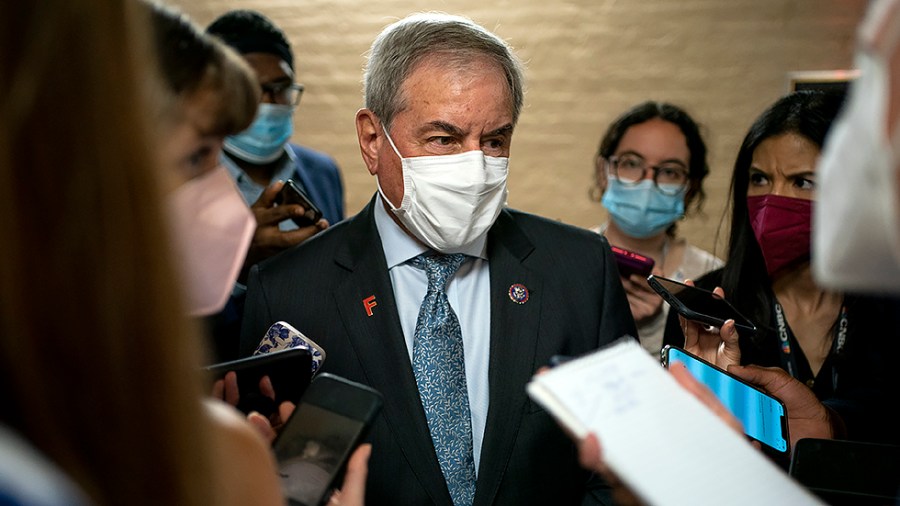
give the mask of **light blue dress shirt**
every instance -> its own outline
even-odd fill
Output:
[[[478,471],[489,402],[490,302],[490,279],[486,248],[487,238],[485,234],[468,247],[456,252],[469,255],[448,284],[446,291],[449,302],[459,320],[463,340],[466,377],[472,423],[474,463]],[[420,308],[427,291],[427,277],[425,271],[412,266],[408,261],[430,249],[406,233],[389,215],[379,194],[376,200],[374,214],[376,226],[380,236],[394,292],[403,334],[410,359],[412,361],[415,328]]]

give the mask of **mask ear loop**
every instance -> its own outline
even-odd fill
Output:
[[[390,207],[392,211],[398,211],[402,209],[394,205],[387,197],[380,184],[379,176],[376,173],[376,183],[378,191],[381,197]],[[381,123],[382,129],[391,147],[402,163],[404,159],[396,147],[391,137],[385,127],[383,123]],[[406,188],[404,188],[404,196],[406,193]],[[402,208],[402,202],[401,205]]]
[[[401,161],[405,158],[399,153],[399,152],[390,135],[386,129],[383,123],[381,125],[384,133],[390,145],[395,153]]]

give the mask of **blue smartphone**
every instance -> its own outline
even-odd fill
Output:
[[[741,422],[747,435],[786,457],[789,448],[788,421],[785,405],[781,401],[739,378],[677,347],[668,345],[662,351],[663,366],[669,367],[675,363],[682,363],[695,378],[710,389],[730,412]]]

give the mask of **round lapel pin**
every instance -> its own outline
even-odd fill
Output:
[[[509,296],[512,301],[518,304],[523,304],[528,301],[529,297],[529,292],[527,288],[521,284],[517,283],[510,286],[508,293]]]

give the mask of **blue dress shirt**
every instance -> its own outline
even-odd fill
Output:
[[[463,340],[466,377],[472,423],[474,461],[477,474],[489,402],[489,382],[488,377],[490,342],[490,284],[489,267],[486,250],[487,238],[485,234],[466,248],[456,251],[469,256],[450,281],[446,291],[449,302],[460,323]],[[375,223],[380,236],[394,292],[403,334],[411,362],[412,357],[416,323],[421,305],[427,291],[427,277],[424,271],[413,266],[409,260],[430,249],[408,234],[390,217],[380,194],[374,207]]]

